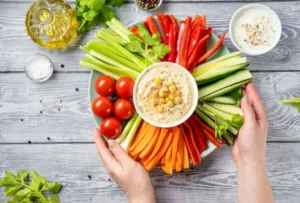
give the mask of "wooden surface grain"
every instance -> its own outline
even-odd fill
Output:
[[[78,61],[83,55],[79,50],[79,46],[84,44],[94,36],[98,28],[90,32],[82,38],[78,38],[72,42],[69,50],[47,50],[38,46],[31,41],[26,33],[24,23],[26,11],[34,0],[0,0],[0,176],[7,170],[16,172],[21,169],[34,169],[51,180],[62,182],[64,187],[60,194],[61,202],[66,203],[127,202],[123,192],[109,178],[97,155],[91,132],[94,125],[88,102],[88,89],[89,71],[78,66]],[[277,202],[288,203],[300,202],[300,176],[299,172],[300,164],[299,160],[300,154],[300,117],[294,105],[283,105],[279,100],[294,97],[300,97],[300,1],[236,0],[164,0],[164,4],[159,11],[173,14],[179,17],[198,14],[206,14],[209,25],[215,28],[217,34],[228,30],[229,22],[232,15],[238,8],[250,2],[258,2],[269,6],[277,12],[282,23],[283,29],[281,40],[275,49],[265,55],[256,57],[248,57],[254,77],[254,83],[262,97],[270,123],[267,148],[267,166],[274,195]],[[204,159],[203,163],[193,170],[171,176],[165,175],[159,168],[150,173],[155,189],[157,202],[184,202],[188,203],[205,202],[213,203],[217,202],[228,203],[236,202],[236,169],[232,160],[231,149],[225,146]],[[55,73],[50,80],[42,84],[32,83],[24,74],[24,63],[27,57],[36,53],[41,53],[50,57],[55,67]],[[129,0],[117,13],[121,21],[127,25],[146,18],[150,13],[141,11],[135,7],[134,0]],[[227,34],[225,44],[231,51],[235,50]],[[0,189],[0,202],[4,202],[3,195],[3,189]],[[66,0],[73,5],[76,0]],[[27,144],[30,139],[32,144]],[[90,180],[87,175],[92,175]]]
[[[110,180],[103,165],[99,160],[94,144],[59,144],[55,145],[35,144],[23,144],[19,145],[0,145],[0,154],[2,160],[0,163],[0,172],[5,170],[16,171],[23,169],[29,169],[33,168],[42,175],[46,176],[50,180],[60,181],[64,186],[60,195],[62,203],[69,202],[76,202],[80,203],[87,202],[91,203],[108,202],[126,202],[125,196],[118,186]],[[236,168],[233,162],[230,148],[224,146],[203,160],[201,164],[195,168],[184,173],[177,173],[172,176],[166,175],[158,168],[150,173],[155,190],[157,202],[184,202],[188,203],[207,202],[216,202],[229,203],[236,202],[236,193],[237,185]],[[299,160],[300,154],[299,148],[300,144],[282,143],[272,143],[267,145],[267,159],[266,161],[271,184],[276,201],[284,203],[295,203],[300,201],[300,176],[299,172],[300,164]],[[0,194],[0,202],[3,202],[3,196]],[[87,178],[90,174],[91,179]]]
[[[89,32],[87,36],[76,40],[69,46],[73,47],[66,51],[61,51],[45,50],[32,42],[26,33],[24,22],[24,16],[31,3],[12,3],[0,2],[0,67],[0,72],[23,71],[24,67],[24,63],[27,57],[35,53],[45,53],[54,63],[55,71],[87,71],[78,66],[78,59],[84,55],[78,51],[78,46],[85,44],[88,40],[93,38],[97,30]],[[265,5],[269,6],[277,12],[282,23],[283,33],[280,41],[277,47],[270,52],[262,56],[253,57],[249,57],[252,70],[266,70],[270,71],[279,70],[300,70],[300,63],[298,59],[300,52],[300,44],[298,43],[300,39],[300,9],[299,2],[264,2]],[[219,34],[224,31],[228,31],[229,24],[231,16],[237,9],[245,4],[245,2],[193,2],[183,2],[177,3],[163,4],[161,10],[167,13],[171,13],[179,17],[185,17],[188,15],[203,14],[207,15],[207,21],[208,25],[213,27],[215,32]],[[152,13],[140,11],[134,4],[125,4],[122,8],[117,10],[117,13],[123,23],[128,25],[146,18],[146,17]],[[231,50],[236,50],[230,40],[228,33],[224,44]],[[59,66],[62,64],[66,65],[63,69]],[[18,60],[13,59],[18,58]]]
[[[89,73],[55,73],[53,77],[45,83],[41,84],[32,83],[23,73],[7,73],[5,74],[0,74],[0,120],[1,124],[0,135],[0,143],[25,143],[29,141],[41,143],[41,142],[48,143],[47,137],[51,138],[50,142],[92,142],[93,138],[91,134],[91,129],[95,126],[91,114],[88,101],[88,87]],[[263,99],[270,123],[269,134],[268,141],[300,141],[300,118],[296,108],[290,104],[282,104],[280,100],[299,96],[300,92],[299,88],[300,84],[300,73],[286,72],[273,73],[259,72],[255,72],[253,81]],[[78,88],[79,91],[74,90]]]

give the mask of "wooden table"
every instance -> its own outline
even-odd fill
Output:
[[[0,0],[0,174],[7,170],[16,172],[21,169],[34,169],[51,180],[62,182],[64,187],[60,194],[61,202],[98,202],[125,202],[126,198],[118,186],[110,180],[105,169],[98,156],[93,141],[92,130],[94,126],[88,102],[88,84],[90,72],[78,66],[79,60],[83,55],[78,46],[84,44],[95,35],[97,30],[92,31],[67,51],[46,50],[33,43],[26,33],[24,23],[26,11],[34,0]],[[270,124],[267,148],[267,166],[274,195],[277,202],[300,202],[300,115],[293,106],[280,104],[281,99],[300,96],[300,2],[296,1],[274,2],[260,2],[275,10],[281,19],[283,30],[281,40],[275,49],[265,55],[256,57],[248,57],[251,64],[250,68],[254,76],[254,83],[263,99],[269,119]],[[236,169],[232,159],[231,148],[224,146],[203,160],[202,164],[186,173],[179,173],[172,176],[165,175],[161,170],[157,169],[150,173],[155,189],[157,202],[236,202],[237,196],[237,186]],[[166,13],[172,13],[180,18],[188,15],[203,14],[207,15],[208,24],[213,27],[215,32],[219,34],[223,31],[228,31],[229,22],[233,12],[250,1],[221,0],[215,1],[208,1],[196,0],[192,1],[172,0],[165,0],[160,10]],[[36,53],[48,55],[55,65],[55,72],[50,80],[42,84],[33,83],[24,74],[24,62],[27,57]],[[117,13],[123,23],[129,24],[146,18],[150,13],[140,11],[135,6],[133,0],[129,0]],[[231,50],[235,50],[227,34],[225,44]],[[4,202],[3,195],[3,189],[1,189],[0,202]],[[70,3],[74,6],[74,0]]]

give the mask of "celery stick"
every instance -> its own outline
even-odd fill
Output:
[[[136,72],[131,70],[127,70],[115,67],[107,64],[100,60],[89,54],[86,54],[86,57],[94,62],[91,62],[96,65],[106,69],[106,70],[115,72],[120,75],[124,75],[129,77],[133,79],[136,79],[138,77],[139,73]]]
[[[120,64],[126,68],[127,69],[132,69],[138,72],[139,72],[138,68],[137,68],[136,64],[128,60],[123,58],[124,57],[120,57],[104,49],[99,50],[99,51],[92,50],[93,52],[98,53],[105,56],[115,62],[111,63],[113,65],[117,66],[119,65],[115,65],[119,63]],[[104,60],[100,58],[100,59],[104,61],[106,60]],[[109,64],[110,62],[107,61]],[[94,56],[97,57],[99,56]]]
[[[84,51],[85,53],[89,53],[90,49],[85,46],[83,47],[84,46],[80,46],[80,50]]]
[[[105,33],[113,39],[114,39],[114,41],[121,45],[125,45],[123,44],[127,43],[127,41],[123,39],[123,38],[118,35],[117,34],[105,29],[101,29],[97,32],[96,37],[98,37],[99,33],[103,32],[104,33]]]
[[[146,68],[145,64],[136,57],[129,51],[114,41],[110,36],[103,32],[100,32],[99,37],[113,46],[120,51],[128,58],[133,62],[138,65],[139,70],[142,71]]]
[[[113,54],[117,55],[126,59],[128,59],[124,54],[112,46],[104,43],[105,42],[95,41],[97,40],[93,40],[89,41],[85,47],[86,47],[90,50],[94,50],[100,52],[98,51],[104,49],[112,53]]]
[[[138,115],[136,111],[135,112],[134,114],[127,123],[125,127],[122,132],[116,140],[116,142],[120,143],[127,137],[128,133],[132,127],[132,126],[135,122],[137,118]]]
[[[242,109],[233,105],[223,104],[208,102],[207,103],[207,104],[221,111],[231,114],[235,115],[238,114],[242,116],[243,116],[243,111],[241,110]]]
[[[125,151],[127,151],[130,144],[131,143],[142,120],[142,118],[138,115],[127,136],[123,142],[122,141],[121,145]]]
[[[203,113],[197,108],[196,107],[195,111],[198,116],[209,126],[214,129],[215,129],[215,125],[214,121],[209,118],[211,117],[209,117]]]
[[[128,35],[129,34],[124,33],[122,29],[119,29],[119,27],[111,22],[107,22],[107,25],[115,32],[120,36],[126,41],[128,42],[130,41]]]
[[[231,122],[232,120],[232,115],[230,114],[228,114],[217,109],[213,107],[206,103],[204,103],[203,105],[203,109],[204,108],[209,111],[215,114],[221,118],[222,119],[226,121],[227,121]]]
[[[80,59],[80,66],[88,68],[109,76],[111,76],[113,79],[118,80],[121,76],[117,74],[111,72],[101,67],[96,65],[88,60],[84,59]]]
[[[127,34],[128,35],[133,34],[129,29],[118,20],[115,18],[114,17],[111,21],[111,22],[119,27],[120,30],[121,28],[122,32],[123,32]]]

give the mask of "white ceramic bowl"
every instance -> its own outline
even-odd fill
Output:
[[[159,62],[161,63],[156,63],[152,65],[147,68],[140,74],[135,82],[135,83],[133,91],[133,100],[135,108],[138,113],[142,118],[144,120],[154,126],[159,127],[166,128],[173,127],[179,125],[184,122],[192,115],[196,108],[198,101],[198,88],[196,83],[192,75],[183,67],[177,64],[168,62]],[[165,65],[174,66],[178,68],[183,70],[191,81],[192,86],[192,90],[194,93],[193,103],[191,108],[186,115],[182,116],[182,118],[172,123],[165,124],[154,122],[156,121],[151,120],[143,114],[140,110],[137,105],[137,88],[139,84],[140,81],[143,77],[148,71],[148,70],[157,68],[158,67],[163,66]]]
[[[268,52],[274,48],[277,44],[280,39],[281,35],[281,32],[282,28],[280,20],[277,14],[270,8],[264,5],[260,4],[249,4],[239,8],[233,15],[230,22],[229,31],[231,40],[235,47],[239,50],[246,54],[256,56],[254,55],[259,55],[264,54]],[[237,44],[236,40],[233,35],[233,29],[235,25],[236,27],[236,22],[237,20],[242,14],[244,12],[248,9],[254,9],[252,8],[264,9],[272,14],[274,18],[275,22],[279,24],[279,28],[277,32],[276,30],[275,42],[274,40],[273,45],[259,52],[255,52],[255,53],[248,51],[242,48]]]

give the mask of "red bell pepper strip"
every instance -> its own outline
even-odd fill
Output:
[[[175,15],[168,15],[169,18],[171,22],[171,24],[174,24],[176,29],[177,34],[179,32],[179,28],[176,20],[174,16]]]
[[[222,142],[221,142],[217,139],[215,137],[215,133],[214,129],[211,128],[204,123],[198,116],[194,114],[193,116],[192,114],[192,117],[197,123],[198,124],[203,128],[204,132],[204,134],[207,138],[208,139],[217,147],[220,148],[222,146]]]
[[[176,58],[176,48],[177,36],[176,25],[172,24],[170,25],[169,38],[169,42],[168,44],[170,48],[170,51],[168,55],[168,61],[171,62],[175,62]]]
[[[165,20],[164,21],[165,17],[163,13],[157,13],[156,15],[158,20],[163,33],[164,39],[165,43],[166,41],[166,35]]]
[[[143,23],[144,25],[147,29],[149,32],[149,26],[147,21],[146,21]]]
[[[188,57],[189,59],[193,51],[196,46],[198,41],[200,40],[201,32],[201,28],[197,27],[192,33],[192,34],[189,44],[188,53]]]
[[[184,31],[185,27],[185,21],[180,21],[180,27],[178,35],[178,37],[176,45],[176,61],[175,61],[178,65],[179,63],[179,58],[180,60],[179,54],[180,50],[180,46]]]
[[[202,56],[199,59],[197,63],[199,64],[204,61],[209,57],[213,55],[221,46],[224,40],[226,33],[227,32],[224,32],[219,40],[214,46],[214,47],[207,52]]]
[[[169,33],[171,22],[171,21],[168,15],[166,15],[164,19],[164,24],[166,33],[165,38],[165,44],[170,45],[168,44],[169,42]]]
[[[203,130],[196,122],[191,116],[188,120],[188,122],[190,125],[193,131],[195,136],[195,140],[197,141],[198,147],[200,154],[206,149],[208,148],[208,145],[206,136],[204,134]]]
[[[142,39],[143,38],[139,35],[138,30],[138,26],[134,26],[130,28],[130,31],[138,37]]]
[[[202,29],[200,30],[204,32],[201,32],[200,38],[204,37],[207,33],[208,34],[210,35],[212,31],[212,28],[211,27],[207,28],[209,29],[201,28]],[[207,49],[206,42],[202,47],[200,51],[200,53],[198,57],[200,58],[202,56],[207,52]],[[197,62],[197,60],[194,65],[194,67],[196,66]],[[205,62],[205,61],[206,60],[202,61]]]
[[[196,15],[193,20],[192,23],[192,30],[194,30],[197,26],[199,21],[201,21],[201,17],[198,15]]]
[[[157,33],[159,33],[159,31],[154,18],[152,17],[154,16],[149,16],[147,19],[146,23],[147,21],[147,23],[151,34],[153,35]]]
[[[205,15],[201,17],[203,18],[201,19],[202,23],[202,27],[204,27],[205,29],[206,25],[206,16]]]
[[[194,166],[198,164],[201,160],[200,152],[198,150],[196,146],[195,141],[193,136],[193,132],[190,126],[189,126],[186,122],[182,124],[181,127],[185,140],[185,142],[187,146],[189,154],[191,158],[192,162]]]
[[[197,44],[190,57],[188,61],[188,65],[187,66],[189,71],[192,71],[194,68],[200,56],[200,52],[203,46],[206,45],[207,40],[209,39],[209,35],[207,35],[201,39]]]
[[[186,20],[186,23],[184,33],[180,44],[179,59],[179,64],[184,67],[187,68],[187,59],[188,49],[189,41],[191,33],[191,23],[192,19],[189,15]]]

